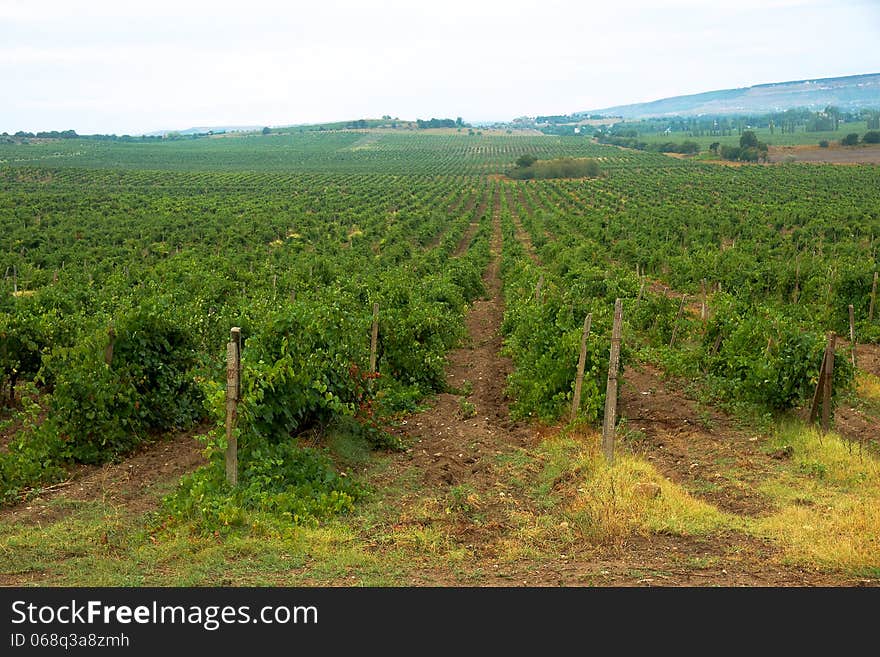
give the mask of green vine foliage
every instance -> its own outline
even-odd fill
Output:
[[[703,367],[711,374],[722,379],[732,395],[778,410],[794,408],[809,402],[815,390],[827,338],[819,332],[806,330],[796,321],[766,307],[749,307],[727,295],[719,295],[715,301],[715,309],[703,341],[704,357]],[[835,397],[853,386],[854,370],[849,359],[837,357],[835,361],[833,387]]]
[[[107,329],[95,331],[71,348],[57,348],[45,364],[55,382],[51,403],[53,424],[66,446],[64,456],[74,461],[96,463],[128,450],[151,434],[171,429],[188,427],[203,416],[203,399],[191,373],[196,361],[191,338],[172,317],[169,299],[154,305],[146,305],[121,317],[111,335]],[[108,345],[113,341],[112,357],[108,365]]]

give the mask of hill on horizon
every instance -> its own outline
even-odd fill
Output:
[[[665,98],[648,102],[616,106],[577,112],[576,116],[601,114],[629,119],[674,116],[739,114],[754,114],[775,112],[798,107],[822,109],[830,105],[836,106],[843,110],[854,110],[880,107],[880,73],[761,84],[742,88],[719,90]]]

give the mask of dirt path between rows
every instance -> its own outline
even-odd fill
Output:
[[[485,520],[479,525],[460,523],[458,518],[449,518],[452,525],[444,528],[487,559],[493,554],[493,544],[506,526],[506,507],[526,502],[522,500],[505,499],[494,464],[497,455],[512,448],[534,444],[536,433],[528,426],[510,421],[504,387],[512,366],[509,359],[499,356],[502,344],[500,329],[503,311],[499,273],[501,242],[500,224],[497,215],[499,204],[496,188],[494,200],[493,234],[490,242],[491,262],[484,276],[487,295],[474,303],[466,319],[468,334],[467,344],[449,353],[446,374],[449,388],[466,394],[441,393],[435,398],[430,409],[413,416],[397,431],[412,448],[398,458],[386,476],[395,478],[404,470],[415,468],[420,474],[423,486],[431,492],[447,493],[456,486],[478,506]],[[421,500],[415,496],[410,502],[416,506]]]
[[[479,204],[473,219],[470,223],[455,249],[453,253],[453,257],[460,257],[465,253],[479,228],[481,220],[488,206],[487,194],[488,190],[483,190],[477,195],[473,196],[469,203],[465,213],[471,213],[479,195]]]
[[[423,492],[412,492],[389,523],[396,527],[415,525],[440,529],[456,546],[466,548],[474,557],[466,566],[413,568],[408,575],[411,586],[585,586],[819,586],[864,585],[866,581],[781,563],[776,546],[735,531],[706,536],[633,535],[617,546],[584,545],[550,561],[523,558],[515,561],[499,559],[505,539],[515,530],[514,514],[541,513],[521,490],[510,486],[497,466],[499,456],[531,448],[558,429],[510,421],[504,387],[512,363],[501,355],[503,306],[498,270],[502,240],[497,202],[493,214],[492,261],[485,275],[488,297],[475,303],[467,316],[469,343],[449,353],[447,375],[452,392],[438,395],[428,410],[410,416],[398,432],[413,448],[395,457],[392,465],[373,484],[380,487],[413,472]],[[740,484],[723,474],[729,467],[737,467],[739,480],[758,481],[771,466],[772,457],[761,453],[755,437],[733,429],[730,422],[716,411],[703,410],[667,386],[655,369],[628,369],[623,378],[620,407],[631,428],[640,427],[644,439],[640,445],[624,444],[621,448],[638,448],[666,476],[724,510],[748,516],[772,512],[771,506],[749,485]],[[419,510],[425,494],[449,498],[455,490],[472,501],[482,519],[476,523],[459,514],[428,518]],[[475,406],[473,417],[462,416],[462,398]],[[468,389],[468,381],[474,388],[469,394],[453,394]]]

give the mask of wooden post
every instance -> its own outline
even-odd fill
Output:
[[[371,335],[370,354],[369,368],[370,374],[375,374],[376,372],[377,349],[378,331],[378,321],[379,305],[377,301],[373,305],[373,314]]]
[[[678,327],[678,323],[682,315],[686,300],[686,295],[682,295],[681,302],[673,324],[673,328],[672,333],[669,344],[670,349],[673,345],[677,334]]]
[[[854,368],[856,367],[856,343],[854,329],[854,308],[853,304],[849,304],[848,308],[849,316],[850,341],[851,349],[851,361]]]
[[[634,312],[638,310],[639,305],[644,292],[645,284],[645,280],[643,277],[636,300],[635,305]]]
[[[535,300],[541,302],[541,292],[544,281],[544,275],[545,274],[541,273],[537,282],[535,290]]]
[[[226,457],[226,479],[228,484],[233,487],[237,485],[238,464],[237,449],[237,438],[234,433],[234,428],[237,418],[237,407],[240,396],[240,385],[241,363],[240,353],[241,339],[241,331],[238,326],[231,329],[230,341],[227,346],[227,376],[226,399],[226,436],[227,440]]]
[[[108,343],[105,349],[105,364],[109,366],[112,362],[116,335],[113,326],[108,327]]]
[[[876,297],[877,286],[878,280],[878,272],[874,271],[873,280],[871,293],[868,318],[869,322],[873,322]]]
[[[797,304],[799,295],[799,276],[800,268],[799,257],[796,262],[796,275],[795,286],[793,296],[793,303]]]
[[[273,274],[273,300],[275,300],[277,295],[277,274]]]
[[[831,405],[831,399],[833,375],[834,364],[836,335],[833,331],[829,340],[830,346],[827,359],[825,364],[823,394],[823,403],[822,426],[823,431],[827,432],[829,429]]]
[[[617,380],[619,367],[620,355],[622,315],[622,300],[618,298],[615,302],[614,319],[612,331],[608,377],[607,381],[604,419],[603,426],[603,450],[608,464],[613,466],[613,457],[615,436],[618,384]]]
[[[572,401],[571,414],[570,420],[573,421],[576,419],[580,404],[583,379],[585,367],[586,351],[587,340],[590,332],[591,326],[592,313],[589,313],[585,318],[580,345],[580,350],[575,383],[574,394]]]
[[[809,423],[812,424],[816,421],[821,398],[824,385],[824,375],[829,349],[827,345],[825,350],[824,350],[816,387],[811,404],[809,419]]]
[[[701,281],[701,321],[705,323],[707,319],[707,297],[706,282],[704,278]]]

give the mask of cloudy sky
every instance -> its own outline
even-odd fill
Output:
[[[226,125],[278,125],[390,115],[403,118],[462,117],[467,121],[506,120],[522,115],[565,113],[684,94],[770,82],[880,72],[880,0],[605,0],[600,3],[564,0],[448,1],[437,3],[270,0],[231,2],[224,0],[0,0],[0,132],[74,129],[83,134],[99,133],[136,134],[157,130]]]

